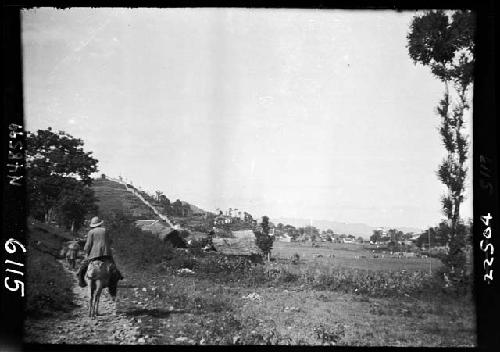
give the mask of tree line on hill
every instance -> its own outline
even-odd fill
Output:
[[[200,212],[193,211],[191,205],[178,199],[174,202],[171,202],[169,198],[161,191],[157,190],[154,195],[152,195],[144,191],[140,190],[136,188],[133,185],[129,184],[127,186],[134,189],[146,200],[151,204],[157,208],[161,213],[168,216],[181,217],[188,217],[194,215],[204,215],[204,213],[200,211]]]
[[[345,239],[355,242],[362,243],[364,242],[364,239],[360,236],[357,237],[351,234],[345,234],[335,233],[333,230],[329,229],[321,231],[314,226],[309,225],[301,227],[295,227],[288,224],[278,223],[274,228],[274,234],[278,237],[287,234],[293,241],[308,240],[315,242],[316,241],[341,242]]]
[[[405,243],[412,242],[409,246],[414,246],[419,249],[426,249],[434,247],[445,247],[448,245],[448,241],[451,229],[446,221],[441,221],[438,226],[430,227],[425,231],[419,234],[407,233],[394,229],[390,229],[385,232],[379,229],[373,231],[373,233],[370,237],[370,242],[387,245],[391,250],[401,250],[402,247],[411,248]],[[472,244],[472,222],[467,223],[461,222],[456,227],[457,233],[461,235],[459,237],[463,242],[463,246]]]

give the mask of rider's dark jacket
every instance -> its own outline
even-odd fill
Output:
[[[112,241],[109,235],[104,227],[99,226],[90,230],[88,233],[87,240],[85,245],[84,250],[87,255],[87,259],[91,260],[95,258],[106,256],[112,256],[111,245]]]

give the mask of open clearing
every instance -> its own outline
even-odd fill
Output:
[[[442,267],[442,263],[437,259],[433,258],[398,258],[395,256],[391,256],[389,252],[383,253],[374,253],[366,246],[355,244],[342,244],[326,242],[316,242],[319,247],[313,247],[311,242],[286,242],[276,241],[273,246],[272,255],[277,258],[288,259],[295,253],[299,254],[301,260],[309,265],[319,266],[368,270],[395,271],[405,270],[409,271],[424,270],[435,270]],[[379,258],[374,258],[375,254]],[[334,257],[330,257],[333,253]]]

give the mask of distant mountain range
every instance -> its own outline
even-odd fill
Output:
[[[381,227],[375,227],[362,223],[347,223],[325,220],[312,220],[312,225],[321,230],[331,229],[334,233],[345,234],[351,234],[355,236],[360,236],[367,239],[374,233],[372,231]],[[279,223],[288,224],[297,227],[301,227],[311,225],[311,220],[307,219],[293,218],[272,218],[271,220],[275,225]],[[413,232],[414,233],[419,233],[423,231],[419,228],[395,226],[386,226],[383,228],[387,229],[391,228],[396,229],[405,233]]]

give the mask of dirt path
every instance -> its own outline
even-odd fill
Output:
[[[60,260],[62,267],[70,274],[73,279],[73,288],[75,309],[70,312],[62,313],[58,316],[37,320],[31,319],[25,322],[25,336],[24,340],[26,343],[73,344],[134,344],[141,343],[139,328],[132,324],[132,319],[117,313],[116,303],[112,301],[107,289],[103,290],[101,297],[99,309],[99,316],[92,320],[88,316],[89,288],[80,288],[74,271],[69,268],[64,261]],[[118,300],[120,295],[118,292]]]

